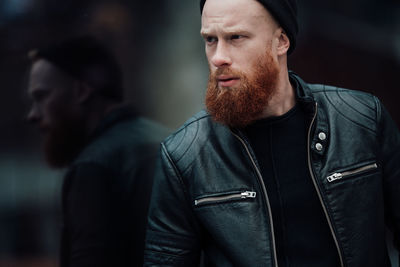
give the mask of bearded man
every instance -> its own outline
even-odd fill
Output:
[[[201,34],[204,38],[210,73],[206,97],[207,111],[198,113],[162,143],[160,160],[156,172],[150,207],[145,250],[145,266],[197,266],[201,258],[205,266],[294,266],[321,267],[390,266],[386,245],[385,226],[391,226],[398,248],[400,237],[400,136],[399,130],[377,98],[368,94],[330,86],[308,84],[287,69],[287,55],[295,48],[297,31],[296,0],[201,0],[202,17]]]
[[[28,116],[28,120],[38,125],[44,136],[44,147],[46,159],[50,166],[57,168],[68,167],[63,186],[62,198],[63,210],[63,225],[61,251],[61,266],[71,267],[86,266],[141,266],[143,262],[144,235],[154,167],[153,163],[161,140],[166,136],[164,129],[156,124],[139,116],[127,105],[123,104],[122,74],[116,59],[103,45],[93,38],[87,36],[68,40],[34,51],[30,55],[32,62],[29,80],[28,92],[34,102]]]

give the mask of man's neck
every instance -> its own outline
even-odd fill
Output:
[[[276,91],[269,101],[268,104],[261,115],[259,119],[280,116],[286,113],[295,106],[296,102],[295,94],[295,90],[290,82],[287,70],[280,72],[277,84],[277,89]]]
[[[97,103],[92,103],[92,108],[87,111],[86,118],[86,134],[87,138],[88,138],[93,135],[93,134],[99,125],[103,118],[115,109],[120,106],[120,104],[113,102],[101,101],[97,101]]]

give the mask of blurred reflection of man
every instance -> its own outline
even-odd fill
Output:
[[[150,207],[145,253],[145,266],[196,266],[203,250],[205,265],[210,266],[281,266],[333,267],[342,266],[390,266],[385,243],[385,224],[393,228],[397,246],[400,239],[400,137],[399,130],[377,98],[368,94],[330,86],[308,84],[287,69],[287,54],[295,49],[297,29],[295,0],[201,0],[202,13],[201,34],[204,39],[210,74],[206,97],[207,112],[203,111],[193,117],[181,128],[162,143],[160,164],[157,168]]]
[[[61,249],[61,266],[140,266],[142,263],[144,232],[149,197],[152,181],[153,160],[157,151],[158,145],[165,133],[161,127],[150,121],[136,115],[130,107],[122,104],[123,94],[121,71],[115,59],[107,49],[92,37],[80,37],[31,52],[32,65],[30,75],[28,92],[34,102],[27,118],[39,127],[44,137],[44,148],[47,161],[51,166],[57,168],[68,167],[63,187],[63,231]]]

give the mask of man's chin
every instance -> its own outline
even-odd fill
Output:
[[[240,85],[235,85],[231,86],[218,86],[217,88],[222,92],[227,90],[232,91],[232,90],[236,90],[240,89]]]

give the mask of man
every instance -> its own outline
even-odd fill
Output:
[[[78,37],[31,53],[32,64],[30,75],[28,92],[34,102],[28,116],[29,121],[37,124],[44,136],[44,148],[47,161],[54,168],[68,167],[63,186],[62,198],[63,210],[63,228],[61,250],[61,266],[141,266],[143,261],[144,234],[147,215],[147,210],[152,181],[153,162],[161,140],[166,136],[163,128],[135,114],[131,108],[122,104],[123,96],[121,71],[115,59],[105,47],[91,37]]]
[[[287,54],[295,48],[297,29],[295,0],[202,0],[201,4],[202,12],[201,34],[204,38],[210,73],[206,97],[207,112],[201,111],[163,142],[151,199],[145,249],[145,266],[197,266],[201,257],[206,266],[365,266],[390,266],[385,243],[385,223],[393,230],[397,247],[400,236],[400,132],[381,104],[373,95],[329,86],[307,84],[287,69]]]

